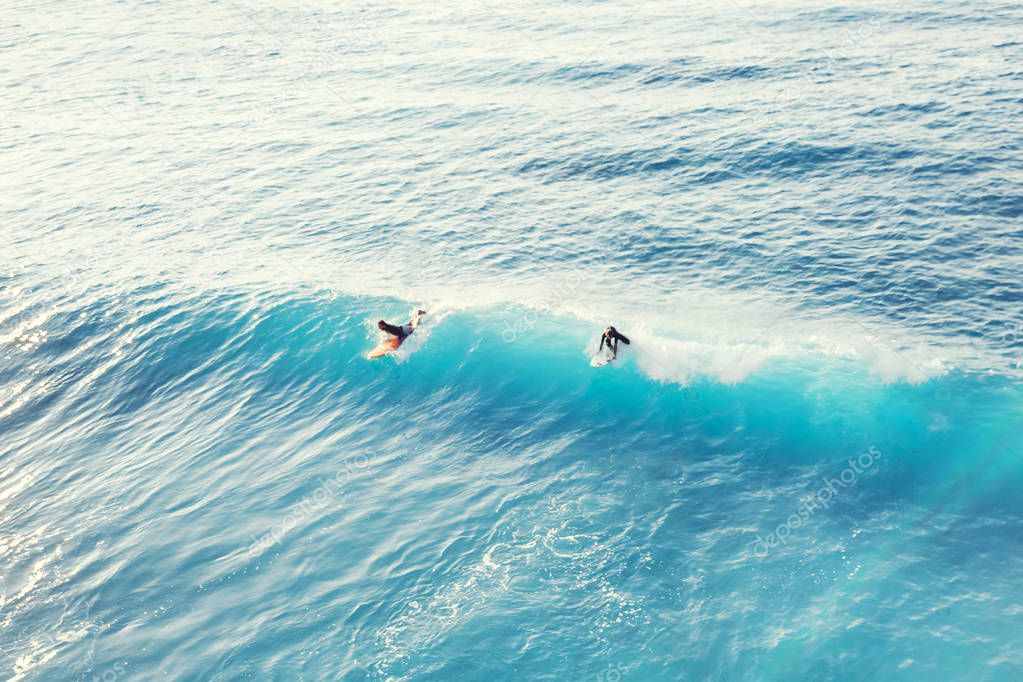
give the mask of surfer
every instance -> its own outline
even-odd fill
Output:
[[[618,346],[619,340],[629,346],[630,340],[619,332],[613,326],[609,326],[603,333],[601,337],[598,353],[603,349],[605,342],[612,353],[612,360],[617,357]]]
[[[393,336],[397,337],[398,341],[402,341],[412,333],[421,320],[422,316],[426,314],[426,310],[418,310],[411,320],[407,324],[399,326],[389,324],[383,320],[378,321],[377,325],[379,329]]]

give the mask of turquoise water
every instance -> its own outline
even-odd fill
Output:
[[[21,680],[453,680],[1016,680],[1022,678],[1023,295],[1020,6],[995,2],[747,3],[494,2],[431,6],[249,1],[214,3],[19,3],[0,19],[2,240],[0,260],[0,677]],[[419,306],[429,317],[394,357],[367,361],[380,317],[400,324]],[[634,339],[615,365],[596,370],[587,361],[609,322]]]

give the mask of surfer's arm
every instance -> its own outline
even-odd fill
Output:
[[[605,337],[601,334],[600,344],[598,349],[598,353],[601,352],[604,346],[605,342]]]

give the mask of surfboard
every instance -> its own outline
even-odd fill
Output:
[[[402,341],[395,337],[391,337],[382,342],[370,351],[367,357],[370,359],[380,358],[396,350],[401,345]]]
[[[593,367],[601,367],[609,364],[612,362],[613,358],[609,352],[601,351],[592,357],[589,364]]]

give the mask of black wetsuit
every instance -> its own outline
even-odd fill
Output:
[[[402,340],[408,336],[404,329],[401,327],[382,322],[379,326],[382,330],[396,337],[400,340]]]
[[[630,346],[630,340],[626,337],[618,332],[613,326],[609,326],[602,335],[600,345],[598,352],[601,351],[606,343],[612,351],[614,357],[616,357],[618,348],[618,342],[620,341]]]
[[[414,331],[421,319],[427,312],[423,310],[419,310],[407,324],[400,326],[392,325],[382,320],[378,323],[378,327],[382,330],[398,338],[399,341],[403,341],[407,337]]]

